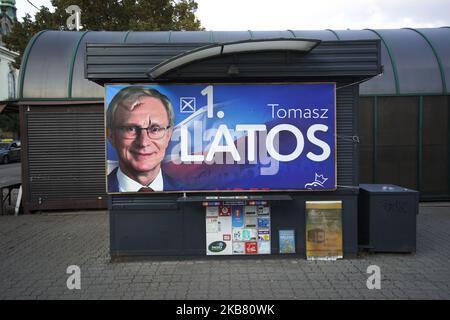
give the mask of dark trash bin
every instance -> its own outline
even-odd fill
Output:
[[[376,252],[416,252],[416,217],[418,213],[419,192],[409,189],[394,185],[378,184],[361,184],[358,205],[358,243],[360,247]]]

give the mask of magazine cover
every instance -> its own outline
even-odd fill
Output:
[[[295,238],[295,234],[294,230],[279,230],[279,253],[282,254],[296,253]]]
[[[342,201],[306,201],[306,254],[308,260],[334,260],[343,258],[342,223]]]

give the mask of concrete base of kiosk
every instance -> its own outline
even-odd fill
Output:
[[[206,256],[205,209],[201,202],[208,201],[207,197],[216,195],[202,195],[182,197],[178,194],[152,195],[118,195],[109,195],[108,205],[110,213],[110,252],[112,258],[132,256]],[[358,250],[357,218],[358,198],[358,191],[340,191],[332,193],[310,192],[275,195],[248,195],[248,197],[268,201],[271,207],[271,255],[279,255],[278,231],[288,229],[295,230],[295,238],[296,254],[302,257],[306,257],[305,227],[305,201],[325,201],[342,200],[343,258],[355,258]],[[231,199],[229,195],[221,194],[221,196],[228,197],[227,202]],[[238,194],[239,200],[244,196]],[[213,201],[226,201],[222,199]]]

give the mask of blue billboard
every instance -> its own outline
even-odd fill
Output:
[[[124,192],[202,191],[332,190],[336,189],[335,83],[242,84],[174,84],[106,85],[107,189],[107,193]]]

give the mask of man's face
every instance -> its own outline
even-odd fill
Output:
[[[120,168],[123,172],[132,178],[156,172],[160,168],[160,164],[164,157],[172,131],[172,127],[164,133],[163,138],[157,139],[151,139],[145,130],[141,130],[140,134],[138,133],[135,138],[126,138],[121,129],[108,129],[108,137],[111,143],[118,152]],[[168,116],[163,104],[158,98],[148,97],[139,97],[140,103],[134,106],[131,104],[120,104],[116,110],[114,126],[132,126],[146,128],[153,126],[166,127],[169,125]]]

